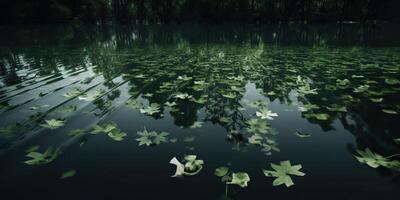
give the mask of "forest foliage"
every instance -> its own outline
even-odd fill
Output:
[[[110,21],[125,23],[185,23],[189,22],[193,23],[220,23],[229,22],[258,23],[281,22],[332,22],[353,21],[362,22],[380,20],[396,21],[400,19],[400,13],[397,11],[400,6],[400,1],[394,0],[284,0],[46,0],[36,1],[15,0],[11,1],[1,1],[0,6],[3,10],[0,14],[0,23],[42,23],[65,22],[76,21],[88,23],[102,23]]]

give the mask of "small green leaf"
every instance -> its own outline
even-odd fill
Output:
[[[243,188],[243,187],[247,187],[248,185],[248,181],[249,183],[250,179],[249,175],[245,172],[239,172],[237,173],[232,173],[232,179],[229,183],[228,181],[227,184],[234,184],[239,186]]]
[[[223,177],[224,176],[229,172],[229,168],[225,167],[226,166],[222,166],[217,168],[216,167],[214,174],[215,175],[219,177]]]
[[[62,174],[60,178],[63,179],[64,179],[75,176],[76,172],[76,171],[72,169],[72,170],[67,171],[63,173]]]
[[[387,109],[382,109],[382,112],[389,114],[394,114],[392,115],[398,114],[398,112],[393,110]]]
[[[64,126],[65,122],[65,120],[57,119],[51,119],[49,120],[45,120],[45,123],[44,124],[40,124],[41,127],[51,129],[56,129],[60,127]]]

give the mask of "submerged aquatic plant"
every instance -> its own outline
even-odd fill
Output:
[[[4,137],[5,138],[10,138],[12,137],[19,132],[20,128],[20,125],[17,123],[12,123],[10,124],[9,124],[3,127],[0,127],[0,136]]]
[[[29,165],[34,165],[45,164],[49,163],[53,161],[61,154],[61,150],[59,149],[55,149],[52,147],[48,147],[46,151],[44,153],[40,153],[35,151],[29,152],[26,156],[30,158],[32,159],[23,162]]]
[[[175,174],[170,177],[188,176],[192,176],[197,174],[202,170],[204,162],[203,160],[198,160],[196,155],[188,155],[184,157],[184,161],[182,161],[186,164],[183,164],[175,157],[172,158],[169,163],[175,165],[176,165],[176,169]]]
[[[146,145],[146,146],[157,145],[163,142],[168,142],[167,137],[170,134],[165,132],[158,133],[155,131],[148,131],[145,126],[143,130],[144,131],[138,131],[137,133],[140,137],[135,140],[139,141],[139,146]]]
[[[291,175],[299,176],[303,176],[306,174],[300,171],[299,170],[303,167],[299,164],[300,165],[291,165],[290,161],[286,160],[288,161],[281,161],[279,165],[272,163],[271,162],[271,166],[274,171],[268,170],[263,170],[264,175],[268,177],[276,177],[276,178],[273,182],[272,186],[286,185],[286,187],[290,187],[290,186],[294,185],[294,183],[290,176]]]

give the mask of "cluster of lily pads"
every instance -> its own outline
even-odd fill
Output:
[[[271,126],[271,120],[277,120],[278,114],[273,112],[263,100],[248,102],[242,101],[246,91],[245,87],[249,82],[254,83],[256,88],[261,90],[261,94],[271,101],[276,100],[289,105],[294,104],[290,98],[293,93],[298,101],[297,106],[303,117],[311,122],[323,125],[332,123],[334,119],[343,118],[363,102],[367,102],[381,113],[396,118],[400,112],[400,105],[392,100],[399,92],[400,81],[396,74],[398,70],[392,63],[382,66],[360,63],[352,63],[352,52],[337,57],[316,52],[316,59],[303,59],[297,56],[297,52],[264,51],[264,46],[253,49],[245,49],[234,56],[219,49],[185,49],[184,53],[180,52],[168,59],[164,55],[154,62],[144,61],[142,66],[129,71],[124,78],[130,83],[132,98],[125,102],[126,106],[136,110],[145,115],[153,117],[163,117],[165,108],[176,117],[189,113],[180,107],[191,107],[195,111],[205,108],[206,121],[217,123],[226,129],[228,138],[238,145],[254,145],[260,147],[261,151],[267,155],[280,151],[276,137],[277,133]],[[273,186],[285,185],[290,188],[294,183],[291,176],[304,176],[301,165],[293,165],[288,161],[282,161],[278,164],[271,163],[272,170],[262,170],[263,174],[268,177],[274,177]],[[399,170],[400,166],[394,155],[385,157],[368,149],[356,151],[355,159],[373,168],[383,167],[392,170]],[[86,134],[104,134],[116,141],[123,141],[128,136],[113,122],[95,124],[90,131],[79,129],[71,130],[67,134],[72,137],[80,137]],[[174,157],[169,163],[176,165],[176,171],[173,177],[197,175],[202,169],[205,161],[198,159],[196,155],[187,155],[180,161]],[[177,138],[169,138],[170,133],[151,131],[144,127],[137,134],[136,140],[139,146],[153,146],[169,142],[176,142]],[[236,185],[246,188],[251,177],[245,172],[235,172],[226,167],[218,167],[214,173],[227,185]],[[108,91],[101,89],[86,90],[76,86],[61,95],[67,100],[76,99],[81,101],[94,102],[100,100]],[[43,152],[36,148],[30,149],[26,156],[30,159],[24,163],[32,165],[52,163],[61,153],[61,149],[49,147]],[[39,127],[54,130],[63,127],[67,122],[67,118],[55,118],[40,121]],[[11,136],[18,128],[17,123],[0,128],[1,136]],[[75,113],[78,106],[66,105],[54,111],[64,113]],[[190,124],[183,124],[182,127],[201,128],[204,122],[194,118]],[[35,111],[46,109],[49,105],[32,105],[29,110]],[[295,134],[302,138],[310,138],[311,134],[298,130]],[[294,58],[283,64],[279,62],[281,54]],[[76,174],[75,169],[63,173],[62,178],[67,178]],[[372,75],[363,71],[382,69],[379,75]],[[353,71],[348,67],[355,64],[361,66]],[[184,142],[192,142],[195,137],[187,137]],[[88,83],[94,80],[90,77],[80,83]],[[253,108],[256,112],[249,113],[246,107]],[[105,107],[109,107],[112,101],[101,104]],[[139,98],[148,99],[148,104],[142,102]],[[400,139],[394,139],[393,143],[399,143]],[[164,69],[173,65],[173,70]],[[33,119],[41,119],[39,112],[37,117]],[[117,88],[109,82],[111,88]],[[295,58],[301,61],[294,62]]]

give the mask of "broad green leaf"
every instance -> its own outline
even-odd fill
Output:
[[[226,166],[222,166],[217,168],[216,167],[214,174],[215,175],[219,177],[223,177],[224,176],[229,172],[229,168],[225,167]]]
[[[232,173],[232,179],[229,183],[228,181],[227,184],[232,184],[237,185],[243,188],[243,187],[247,187],[248,185],[248,181],[249,183],[250,179],[249,175],[245,172],[239,172],[237,173]]]
[[[28,160],[27,159],[24,163],[28,164],[29,165],[33,165],[46,164],[51,162],[55,160],[61,153],[62,152],[58,149],[54,149],[51,147],[49,147],[44,153],[40,153],[35,151],[29,152],[26,156],[32,159]]]
[[[154,131],[148,131],[145,126],[144,129],[142,131],[138,131],[137,133],[140,137],[135,140],[138,141],[139,141],[139,146],[146,145],[146,146],[157,145],[163,143],[167,143],[168,141],[167,136],[170,134],[165,132],[158,133]]]
[[[276,177],[276,178],[273,182],[273,186],[278,186],[284,184],[288,187],[289,187],[295,184],[294,183],[290,176],[291,175],[299,176],[303,176],[306,174],[300,171],[299,170],[303,167],[300,165],[291,165],[290,161],[286,160],[288,161],[281,161],[279,165],[272,163],[271,162],[271,167],[272,167],[274,171],[268,170],[263,170],[264,175],[268,177]]]

